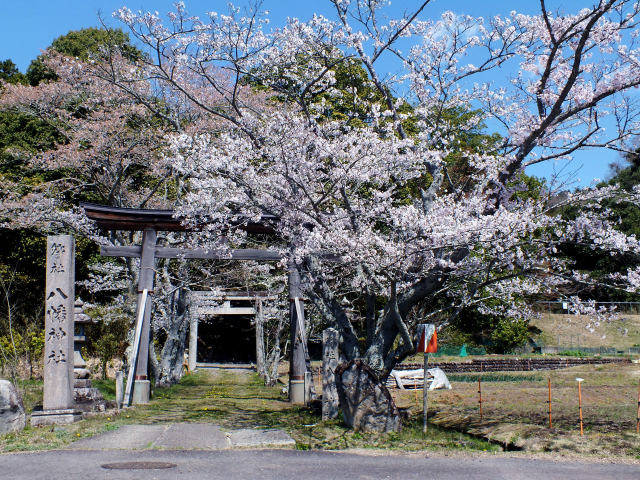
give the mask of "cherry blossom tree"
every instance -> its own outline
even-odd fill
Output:
[[[35,85],[5,84],[0,99],[0,106],[38,119],[58,131],[63,141],[46,152],[27,155],[22,151],[14,154],[23,156],[27,171],[37,173],[18,182],[5,182],[2,206],[4,226],[14,229],[29,228],[49,232],[62,229],[83,236],[87,236],[100,244],[127,244],[137,241],[129,232],[98,232],[85,218],[76,202],[84,200],[114,206],[145,208],[170,206],[180,194],[181,179],[159,154],[165,143],[164,138],[173,127],[150,113],[149,109],[118,87],[88,73],[89,61],[64,55],[54,50],[48,50],[37,61],[53,78]],[[90,293],[110,302],[109,309],[101,309],[103,323],[127,313],[133,318],[136,279],[138,270],[137,259],[125,259],[125,268],[119,270],[120,278],[115,279],[116,265],[108,261],[95,261],[89,268],[97,274],[82,283]],[[165,330],[171,340],[177,334],[186,337],[183,308],[167,308],[159,304],[154,320],[158,331]],[[167,275],[161,275],[158,289],[160,302],[166,300],[172,307],[181,301],[173,301],[176,291],[184,297],[183,287],[191,280],[191,275]],[[182,356],[176,366],[161,356],[170,365],[159,372],[161,382],[181,376]],[[136,67],[127,56],[121,56],[116,60],[111,58],[112,63],[128,69]],[[164,239],[166,243],[181,241],[177,233]],[[174,270],[161,263],[160,268],[165,272]],[[103,60],[99,57],[90,59],[94,64]],[[151,96],[148,84],[144,94]],[[184,337],[180,343],[184,352]]]
[[[240,224],[271,214],[286,264],[302,272],[307,295],[327,323],[340,329],[342,351],[347,359],[362,358],[382,377],[414,349],[413,324],[433,320],[443,326],[467,307],[520,319],[530,315],[521,297],[589,279],[555,255],[559,244],[570,239],[613,254],[638,251],[637,239],[618,232],[599,201],[621,195],[615,187],[567,194],[561,202],[591,206],[571,221],[550,213],[559,206],[547,192],[532,194],[523,182],[526,167],[545,162],[569,162],[573,153],[585,148],[610,148],[627,152],[638,129],[635,89],[640,82],[637,41],[639,5],[629,0],[603,0],[574,14],[550,11],[542,0],[538,16],[517,14],[485,19],[446,13],[436,20],[426,18],[430,1],[417,2],[414,10],[399,18],[385,19],[386,1],[332,0],[335,20],[314,16],[310,21],[289,20],[285,27],[267,32],[267,18],[256,8],[231,8],[227,14],[209,13],[205,19],[190,16],[180,2],[164,24],[158,15],[121,9],[115,14],[149,53],[129,62],[115,49],[87,62],[52,56],[61,81],[44,84],[39,91],[8,84],[0,100],[61,124],[69,142],[54,154],[39,159],[50,166],[90,167],[81,183],[74,176],[46,185],[57,193],[35,191],[29,199],[43,219],[53,211],[51,200],[88,186],[111,204],[145,206],[176,202],[180,215],[190,222],[207,222],[210,228],[193,240],[209,248],[223,249],[249,242]],[[636,270],[609,278],[612,284],[635,290],[640,283]],[[404,69],[400,75],[385,78],[380,62],[392,58]],[[155,158],[148,181],[140,182],[134,172],[147,157]],[[77,216],[58,209],[56,218],[80,226]],[[73,108],[79,90],[90,109]],[[7,196],[3,208],[25,206],[24,195],[13,204]],[[500,136],[476,136],[486,125]],[[451,163],[465,164],[465,175],[457,175]],[[357,340],[361,331],[367,332],[366,345]]]
[[[112,44],[105,44],[86,55],[74,58],[51,49],[38,58],[41,70],[46,70],[51,78],[35,85],[3,84],[0,107],[38,118],[58,131],[65,141],[44,153],[30,155],[24,159],[29,171],[41,172],[39,183],[28,177],[22,182],[6,182],[1,211],[6,228],[32,228],[48,232],[63,229],[92,239],[100,244],[125,245],[141,241],[134,232],[98,232],[75,205],[81,199],[112,206],[141,208],[148,207],[170,208],[182,197],[183,181],[181,173],[160,153],[167,145],[166,136],[175,131],[213,131],[216,122],[207,116],[180,110],[180,106],[163,100],[162,91],[152,90],[152,84],[138,78],[125,90],[94,73],[106,68],[135,74],[138,68],[132,61],[131,45],[127,42],[121,45],[123,52],[111,50]],[[157,358],[156,352],[151,352],[151,364],[158,384],[174,384],[181,376],[188,320],[187,290],[196,284],[198,289],[230,287],[239,283],[218,273],[215,277],[216,283],[211,286],[212,270],[225,271],[229,268],[199,263],[188,268],[183,258],[175,261],[159,260],[153,320],[154,336],[166,339]],[[91,265],[89,279],[82,283],[90,292],[111,299],[109,308],[102,308],[104,322],[127,313],[133,318],[138,268],[138,259],[125,259],[124,269],[110,261],[98,261]],[[281,319],[273,320],[271,304],[266,303],[264,311],[264,325],[274,328],[266,333],[267,357],[265,376],[271,382],[273,368],[281,359],[281,335],[284,325]],[[174,232],[160,235],[160,244],[178,247],[189,235]],[[91,30],[90,40],[105,36]],[[260,270],[261,266],[253,266],[251,271]],[[258,101],[261,95],[255,95],[253,100]]]
[[[163,146],[163,127],[149,115],[145,107],[137,104],[119,88],[98,78],[88,75],[85,62],[50,51],[43,60],[49,69],[56,72],[57,80],[42,83],[36,87],[25,85],[7,85],[0,99],[0,106],[20,111],[41,119],[56,127],[66,141],[53,150],[31,157],[30,167],[42,170],[68,172],[53,182],[43,182],[42,187],[47,189],[46,197],[69,201],[79,196],[115,206],[133,206],[158,205],[163,197],[155,194],[173,179],[169,167],[154,160]]]
[[[401,18],[385,19],[386,1],[332,0],[336,20],[315,16],[307,22],[291,19],[283,28],[266,31],[267,18],[256,8],[231,8],[227,14],[210,13],[203,19],[189,15],[181,2],[165,24],[157,14],[120,9],[114,14],[149,51],[134,73],[104,67],[94,73],[144,102],[136,82],[149,81],[178,110],[211,119],[210,127],[169,136],[165,158],[187,179],[188,191],[180,205],[180,214],[192,222],[208,221],[210,230],[198,240],[211,248],[226,248],[246,241],[238,222],[274,214],[285,260],[303,272],[308,296],[328,323],[340,329],[342,351],[347,359],[362,358],[383,377],[414,349],[412,324],[436,319],[443,326],[469,304],[483,311],[521,318],[530,314],[518,298],[554,289],[569,281],[589,281],[555,255],[558,243],[571,239],[614,254],[638,250],[638,241],[615,230],[602,209],[587,210],[571,222],[551,213],[550,194],[528,195],[521,176],[528,166],[551,161],[569,161],[573,153],[584,148],[609,148],[626,151],[639,127],[634,89],[640,82],[637,41],[639,4],[626,0],[603,0],[574,14],[550,11],[542,0],[539,15],[512,14],[488,19],[445,13],[437,20],[424,19],[430,1],[421,2]],[[336,70],[353,61],[366,71],[365,87],[348,90],[353,113],[366,112],[365,121],[355,126],[348,115],[334,116],[335,105],[346,97],[344,88],[337,88]],[[566,195],[563,202],[596,204],[617,193],[615,187]],[[470,147],[463,139],[486,124],[498,130],[499,136]],[[382,58],[394,58],[404,67],[401,75],[385,79],[379,67]],[[451,174],[451,157],[465,162],[469,174],[459,178]],[[612,280],[637,288],[637,271]],[[364,346],[357,339],[361,327],[369,334]]]

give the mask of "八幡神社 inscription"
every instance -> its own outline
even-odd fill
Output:
[[[69,361],[73,351],[73,313],[75,293],[74,288],[74,242],[72,236],[60,236],[48,237],[47,248],[45,331],[45,374],[43,408],[47,410],[58,409],[67,409],[73,406],[74,401],[73,392],[73,362]]]

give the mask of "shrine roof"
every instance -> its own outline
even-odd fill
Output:
[[[146,209],[115,207],[83,202],[79,204],[89,219],[95,221],[98,227],[105,230],[141,231],[147,229],[153,229],[157,231],[193,231],[200,230],[202,225],[193,226],[183,225],[181,217],[175,217],[175,210],[157,209]],[[250,222],[240,228],[250,233],[273,233],[273,228],[268,224],[276,218],[269,215],[264,215],[260,222]]]

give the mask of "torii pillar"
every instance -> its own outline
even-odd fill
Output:
[[[298,404],[306,404],[305,385],[306,361],[304,339],[304,332],[300,329],[304,327],[304,310],[302,304],[302,294],[300,274],[296,266],[292,265],[289,269],[289,276],[288,280],[290,307],[290,339],[292,348],[290,359],[289,382],[289,399],[291,403]],[[297,298],[300,303],[300,312],[303,318],[298,319],[298,314],[295,302]]]
[[[143,235],[138,286],[138,292],[136,318],[140,315],[140,309],[144,308],[144,314],[141,332],[140,343],[137,355],[137,361],[131,368],[135,367],[134,388],[133,386],[132,401],[133,404],[144,404],[149,402],[150,394],[150,381],[148,378],[148,368],[150,333],[150,328],[155,271],[155,253],[157,234],[155,229],[148,228],[144,230]],[[148,295],[144,306],[141,305],[143,290],[147,290]],[[133,352],[133,358],[136,359],[136,352]]]

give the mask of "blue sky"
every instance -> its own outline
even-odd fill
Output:
[[[98,13],[112,26],[120,26],[110,15],[114,10],[125,5],[133,10],[156,10],[163,14],[172,9],[174,0],[105,0],[0,0],[0,60],[11,58],[23,72],[32,60],[57,37],[70,31],[92,26],[99,26]],[[480,1],[474,0],[458,0],[454,2],[442,0],[435,0],[427,8],[427,14],[436,17],[446,10],[452,10],[456,13],[487,17],[496,14],[505,14],[514,9],[527,13],[537,13],[538,1],[528,0],[505,1],[495,0]],[[331,5],[324,0],[263,0],[262,8],[270,11],[271,25],[280,26],[287,17],[309,18],[314,12],[332,17]],[[605,150],[593,150],[578,154],[570,168],[580,180],[579,185],[589,186],[595,178],[606,178],[611,163],[620,160],[619,154]],[[225,11],[228,0],[184,0],[190,14],[201,15],[208,11]],[[590,0],[547,0],[549,10],[561,9],[571,13],[592,4]],[[419,0],[393,0],[390,12],[401,12],[419,3]],[[528,172],[540,176],[550,176],[556,166],[545,165]],[[236,5],[246,4],[247,0],[235,0]]]

